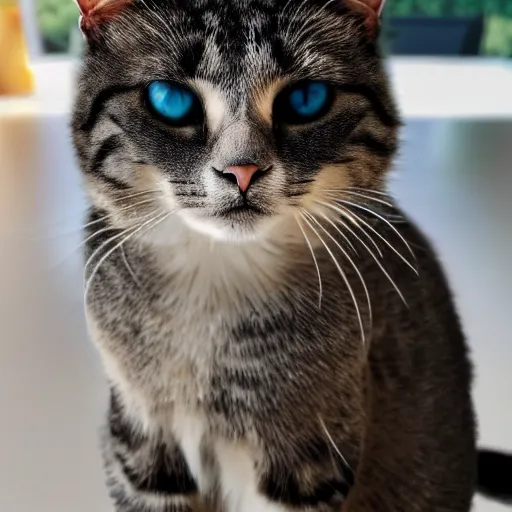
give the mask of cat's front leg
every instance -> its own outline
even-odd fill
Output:
[[[332,460],[325,464],[323,471],[318,465],[291,468],[282,466],[280,468],[275,467],[261,476],[260,485],[260,490],[272,505],[269,510],[276,510],[276,505],[281,510],[292,511],[301,510],[311,512],[340,512],[342,509],[349,492],[351,482],[332,467],[337,464]]]
[[[220,484],[224,500],[223,510],[227,512],[290,512],[300,510],[307,512],[340,512],[352,484],[352,472],[323,438],[317,438],[308,443],[303,442],[294,449],[280,449],[273,443],[263,450],[251,448],[248,444],[223,442],[216,443],[216,452],[220,470]]]
[[[140,432],[125,414],[118,398],[112,393],[108,425],[103,438],[103,449],[107,474],[107,484],[117,512],[196,512],[199,508],[196,484],[189,471],[182,453],[177,445],[167,438],[163,440],[161,435],[148,436]]]

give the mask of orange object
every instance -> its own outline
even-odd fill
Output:
[[[28,55],[23,32],[21,14],[18,4],[0,0],[0,95],[6,95],[27,94],[33,92],[34,88],[34,80],[33,75],[28,65]]]

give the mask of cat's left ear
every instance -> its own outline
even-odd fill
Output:
[[[365,16],[365,24],[368,30],[369,35],[373,38],[377,37],[380,24],[380,17],[386,0],[347,0],[347,2],[352,9],[359,12]]]
[[[113,19],[123,11],[126,6],[132,2],[132,0],[76,0],[78,7],[80,11],[79,26],[82,33],[87,39],[93,38],[100,29],[103,24]]]

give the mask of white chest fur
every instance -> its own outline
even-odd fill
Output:
[[[209,437],[206,433],[206,423],[200,415],[188,413],[182,410],[175,412],[175,417],[173,423],[173,434],[179,443],[188,465],[202,495],[207,496],[216,490],[221,502],[221,509],[226,512],[284,512],[284,508],[271,502],[258,492],[258,480],[254,454],[247,445]],[[214,455],[218,474],[212,473],[212,468],[202,462],[201,448],[205,443],[211,443],[209,447]]]

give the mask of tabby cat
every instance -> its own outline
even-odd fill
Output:
[[[381,0],[80,0],[81,24],[87,43],[72,120],[73,136],[86,186],[92,201],[86,243],[86,309],[91,334],[101,354],[111,388],[109,422],[102,439],[109,489],[118,512],[264,511],[423,512],[467,512],[471,505],[476,473],[475,427],[470,392],[471,373],[465,342],[444,275],[428,242],[385,194],[386,175],[396,151],[400,119],[391,96],[376,42]]]

